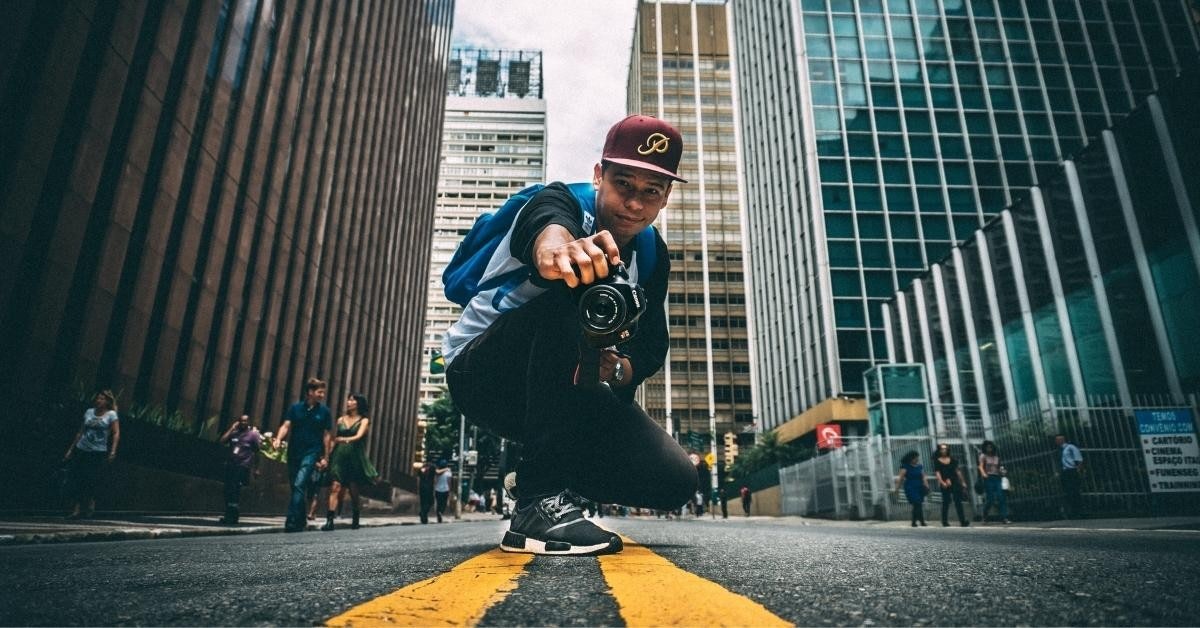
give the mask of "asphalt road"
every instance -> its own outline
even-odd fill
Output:
[[[911,528],[877,524],[823,523],[807,526],[794,519],[676,521],[605,518],[602,522],[689,572],[758,602],[783,620],[803,625],[1196,625],[1200,615],[1200,532],[1040,530],[1013,528]],[[495,548],[506,524],[499,521],[301,533],[0,547],[0,623],[7,625],[312,625],[401,587],[442,574],[463,561]],[[624,625],[617,600],[609,592],[597,558],[533,558],[514,591],[485,612],[480,625]]]

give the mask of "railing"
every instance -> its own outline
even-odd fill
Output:
[[[1182,404],[1168,396],[1140,396],[1126,406],[1113,396],[1089,397],[1079,404],[1073,396],[1050,396],[1046,406],[1036,401],[1021,405],[1012,412],[997,412],[990,416],[992,436],[1010,480],[1009,507],[1014,518],[1043,519],[1061,517],[1062,491],[1058,474],[1060,454],[1053,437],[1060,432],[1080,448],[1085,460],[1082,490],[1084,512],[1094,515],[1143,516],[1169,512],[1200,512],[1200,501],[1195,494],[1157,496],[1150,491],[1134,410],[1191,407],[1196,415],[1197,396]],[[916,451],[924,464],[930,489],[927,517],[940,507],[941,497],[933,477],[932,460],[937,443],[947,444],[960,465],[968,485],[974,484],[979,447],[985,438],[985,422],[976,407],[932,406],[934,413],[942,412],[939,434],[844,439],[848,444],[827,454],[779,470],[782,513],[790,515],[887,519],[909,515],[903,495],[892,492],[900,460],[907,451]],[[981,505],[980,497],[972,492],[970,502],[976,509]]]
[[[1053,441],[1055,434],[1062,433],[1081,450],[1085,463],[1081,486],[1084,512],[1094,514],[1127,515],[1147,515],[1164,509],[1177,510],[1177,496],[1154,496],[1150,491],[1142,446],[1134,413],[1134,408],[1147,410],[1187,407],[1196,408],[1196,397],[1181,405],[1168,396],[1140,396],[1133,399],[1131,405],[1124,405],[1116,396],[1091,396],[1082,405],[1072,396],[1050,396],[1048,407],[1035,402],[1021,405],[1015,413],[998,413],[993,416],[994,440],[1011,482],[1010,509],[1025,518],[1057,518],[1060,514],[1062,492],[1059,479],[1060,451]]]

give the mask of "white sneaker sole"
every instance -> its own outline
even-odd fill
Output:
[[[619,537],[614,535],[609,542],[600,544],[583,546],[575,545],[560,541],[544,541],[528,538],[523,535],[511,532],[506,533],[500,547],[504,552],[519,553],[526,553],[542,555],[593,555],[617,553],[623,549],[623,545]]]

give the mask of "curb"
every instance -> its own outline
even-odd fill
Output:
[[[106,542],[132,540],[162,539],[255,534],[285,533],[284,525],[213,528],[133,528],[96,531],[51,532],[16,534],[0,534],[0,547],[24,545],[91,542]],[[418,521],[394,521],[372,522],[364,520],[361,528],[375,528],[418,525]],[[481,521],[474,519],[450,519],[445,523],[463,523]],[[313,524],[305,532],[316,532],[320,529]],[[349,524],[339,524],[337,529],[349,529]]]

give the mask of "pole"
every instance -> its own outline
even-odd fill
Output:
[[[464,449],[465,427],[465,415],[460,413],[459,445],[458,448],[458,470],[457,481],[458,487],[456,493],[455,518],[461,520],[463,495],[462,494],[462,480],[464,471],[465,453]]]

